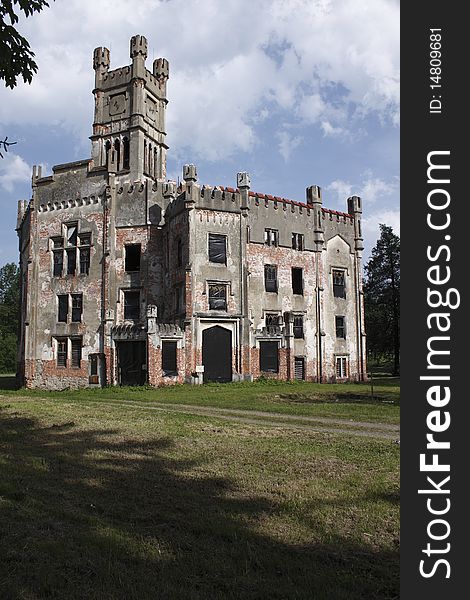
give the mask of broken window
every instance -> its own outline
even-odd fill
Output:
[[[67,363],[67,339],[57,339],[57,366],[60,367],[66,367]]]
[[[333,291],[334,297],[342,298],[346,298],[345,276],[345,272],[342,270],[333,270],[332,274],[333,280]]]
[[[336,359],[336,377],[339,378],[347,378],[347,357],[343,356],[337,356]]]
[[[294,294],[299,295],[303,295],[303,268],[292,268],[292,289]]]
[[[292,248],[300,251],[304,250],[304,235],[299,233],[292,233]]]
[[[336,333],[336,337],[345,339],[346,338],[346,334],[345,317],[343,316],[336,316],[335,319]]]
[[[91,234],[89,233],[85,233],[79,235],[80,243],[79,255],[80,267],[80,274],[88,274],[90,265],[90,256]]]
[[[67,249],[66,254],[67,252],[67,274],[70,275],[75,275],[76,269],[76,248],[72,248],[74,249]]]
[[[68,295],[58,295],[58,322],[67,322],[68,310]]]
[[[279,369],[278,350],[278,342],[272,341],[263,341],[259,343],[260,349],[259,357],[260,367],[260,371],[267,372],[278,373]]]
[[[125,272],[136,272],[140,271],[141,251],[141,244],[134,244],[130,245],[125,245]]]
[[[278,246],[278,240],[279,234],[278,230],[272,229],[270,229],[266,228],[264,234],[264,242],[266,245],[273,246]]]
[[[215,263],[226,264],[226,236],[218,234],[213,234],[209,233],[209,261]]]
[[[72,322],[81,322],[82,318],[82,312],[83,298],[82,294],[72,294],[72,319],[71,317]]]
[[[53,240],[53,277],[61,277],[63,273],[63,258],[64,252],[63,248],[64,244],[63,238],[57,238]]]
[[[264,269],[265,281],[265,290],[268,292],[277,292],[277,267],[274,265],[265,265]]]
[[[265,320],[266,328],[270,329],[271,328],[277,328],[279,325],[279,315],[276,313],[266,313],[265,318]]]
[[[227,286],[224,284],[209,284],[209,310],[220,310],[227,311],[227,303],[226,296]]]
[[[301,315],[297,315],[293,317],[293,330],[294,338],[299,339],[303,339],[304,337],[303,316]]]
[[[175,376],[178,374],[177,365],[177,341],[162,341],[162,368],[164,376]]]
[[[124,319],[129,320],[139,320],[140,316],[140,291],[124,291]]]
[[[80,368],[81,364],[82,352],[82,338],[73,338],[71,341],[71,366],[74,368]]]
[[[77,224],[75,223],[67,225],[67,235],[66,233],[67,245],[69,247],[76,247],[77,245]]]

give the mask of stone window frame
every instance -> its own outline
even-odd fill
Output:
[[[292,294],[302,296],[304,295],[304,269],[301,267],[296,267],[292,266],[291,269],[291,276]],[[300,278],[296,279],[294,276],[294,272],[298,273]]]
[[[215,231],[211,231],[207,233],[207,251],[208,261],[212,267],[213,266],[218,265],[225,266],[227,265],[228,247],[228,235],[225,233],[220,233]],[[224,261],[219,261],[211,260],[211,236],[214,238],[223,238],[225,243],[224,254]]]
[[[81,364],[83,360],[83,336],[54,336],[53,341],[53,351],[55,358],[56,367],[60,369],[66,369],[70,368],[75,369],[80,369],[82,365]],[[79,344],[78,364],[74,364],[75,357],[74,352],[74,346],[73,342],[78,342]],[[65,344],[65,351],[60,349],[60,344]]]
[[[125,288],[120,288],[120,299],[122,307],[122,321],[131,321],[133,322],[140,321],[142,317],[142,306],[141,308],[142,300],[142,291],[140,287],[136,288],[137,287],[129,287]],[[137,318],[131,318],[125,316],[126,312],[126,293],[139,293],[139,303],[138,301],[139,314]]]
[[[349,355],[345,354],[339,355],[334,355],[335,375],[335,379],[347,379],[349,375],[348,376],[349,370]]]
[[[348,274],[347,269],[339,267],[331,267],[331,273],[332,289],[334,298],[346,299],[347,295],[347,290],[346,279]],[[335,274],[342,274],[343,284],[335,283]],[[341,288],[342,286],[342,292]]]
[[[336,338],[339,339],[346,339],[347,332],[346,323],[346,317],[343,315],[335,315],[335,328]]]
[[[299,251],[303,251],[305,248],[305,234],[301,233],[292,232],[292,249]]]
[[[259,369],[261,373],[274,373],[279,374],[280,367],[279,352],[281,345],[279,340],[261,340],[258,342],[259,350]],[[268,344],[272,347],[277,346],[277,353],[276,368],[263,368],[263,366],[266,366],[266,358],[263,358],[262,352]]]
[[[264,288],[265,292],[272,293],[278,293],[279,286],[278,279],[278,266],[270,264],[264,264]],[[274,273],[274,277],[268,277],[269,272]],[[274,285],[270,286],[268,282],[274,282]],[[272,287],[275,289],[268,289],[268,287]]]
[[[228,312],[228,301],[229,293],[231,296],[231,282],[225,281],[207,280],[206,284],[207,306],[209,311],[213,311]],[[211,308],[211,287],[217,287],[224,288],[225,292],[225,308]]]
[[[88,275],[89,273],[91,258],[92,236],[92,230],[81,230],[80,221],[68,221],[61,224],[61,235],[54,235],[49,238],[49,249],[52,255],[52,266],[51,270],[53,278],[60,277],[75,277],[78,275]],[[69,241],[71,237],[68,230],[75,228],[71,244]]]
[[[292,325],[293,329],[292,330],[294,339],[305,339],[305,328],[304,330],[305,323],[304,314],[298,313],[293,313],[292,316]],[[300,325],[296,324],[296,319],[301,321]],[[300,329],[300,336],[299,334]]]
[[[160,342],[161,352],[161,363],[162,373],[164,377],[176,377],[179,375],[178,362],[178,350],[180,346],[179,340],[172,338],[162,338]],[[164,366],[164,345],[168,344],[174,344],[175,354],[175,369],[165,373]]]
[[[269,228],[265,228],[264,231],[264,245],[275,247],[279,247],[279,230],[277,229]]]

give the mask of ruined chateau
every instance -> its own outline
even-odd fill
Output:
[[[87,386],[223,382],[270,378],[327,382],[365,379],[365,340],[361,270],[362,236],[361,231],[362,201],[357,195],[347,199],[347,213],[323,208],[320,187],[307,186],[305,201],[293,201],[251,190],[248,173],[238,173],[235,188],[199,183],[195,165],[184,165],[181,184],[166,179],[166,134],[165,119],[169,66],[166,59],[154,60],[152,71],[146,69],[147,40],[137,34],[130,42],[131,65],[110,70],[110,50],[101,47],[94,50],[95,102],[91,158],[55,166],[50,176],[42,176],[40,167],[33,170],[31,201],[19,201],[17,232],[19,237],[22,307],[18,373],[24,386],[54,389]]]

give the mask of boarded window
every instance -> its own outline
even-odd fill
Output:
[[[295,357],[294,360],[294,378],[297,380],[304,380],[305,378],[305,361],[304,357]]]
[[[75,275],[76,269],[76,248],[69,248],[71,249],[67,249],[67,274],[70,275]]]
[[[68,310],[68,295],[58,295],[58,322],[67,322]]]
[[[299,315],[293,317],[293,330],[294,338],[299,339],[303,339],[304,337],[303,316]]]
[[[124,319],[131,320],[138,320],[140,317],[140,291],[124,291]]]
[[[333,289],[334,297],[342,298],[346,298],[345,276],[345,272],[341,270],[333,270],[332,274],[333,278]]]
[[[97,376],[98,374],[98,355],[96,354],[90,354],[88,358],[89,359],[90,371],[90,376]]]
[[[304,250],[304,235],[299,233],[292,233],[292,248],[300,251]]]
[[[265,265],[264,271],[265,279],[265,290],[268,292],[277,292],[277,267],[273,265]]]
[[[345,317],[343,316],[336,316],[335,319],[336,333],[336,337],[345,339],[346,337],[346,332]]]
[[[58,339],[57,342],[57,366],[60,367],[66,367],[67,359],[67,339]]]
[[[141,253],[141,244],[134,244],[130,245],[125,245],[125,272],[136,272],[140,271]]]
[[[347,378],[347,357],[336,357],[336,377],[339,378]]]
[[[72,322],[81,322],[82,318],[82,310],[83,298],[82,294],[72,294]]]
[[[303,268],[292,268],[292,287],[293,293],[299,295],[303,295]]]
[[[224,284],[209,284],[209,310],[218,310],[227,311],[227,302],[226,298],[227,286]]]
[[[226,236],[217,234],[209,234],[209,261],[215,263],[226,264]]]
[[[82,338],[76,338],[71,340],[71,366],[74,368],[80,368],[81,364],[82,352]]]
[[[264,234],[264,242],[266,245],[273,246],[278,246],[279,237],[279,233],[278,230],[266,228]]]
[[[269,372],[278,373],[279,369],[278,348],[278,343],[273,341],[264,341],[260,343],[260,371],[265,372]]]
[[[164,376],[175,376],[178,374],[177,365],[177,341],[162,341],[162,368]]]

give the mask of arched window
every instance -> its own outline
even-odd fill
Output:
[[[129,149],[130,151],[129,145],[129,141],[127,137],[124,137],[123,142],[123,168],[125,169],[129,169]]]
[[[109,140],[105,142],[105,152],[104,163],[102,163],[106,165],[107,168],[109,165],[109,153],[111,148],[111,144]]]
[[[120,140],[118,139],[116,139],[114,143],[114,147],[116,154],[116,168],[118,172],[120,169]]]

